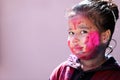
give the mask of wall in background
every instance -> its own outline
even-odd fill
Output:
[[[0,80],[46,80],[50,77],[49,76],[55,67],[66,59],[70,53],[70,52],[67,46],[67,21],[65,18],[65,11],[78,2],[78,0],[0,0]],[[118,35],[120,29],[119,24],[120,26],[120,21],[119,19],[116,26],[116,30],[113,38],[117,40],[118,44],[114,51],[113,51],[112,55],[115,56],[118,61],[120,61],[119,56],[120,38],[119,33]],[[120,1],[119,0],[115,0],[115,2],[120,3]]]

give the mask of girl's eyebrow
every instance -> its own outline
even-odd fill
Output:
[[[89,27],[86,25],[79,25],[78,28],[81,29],[87,29],[88,30],[92,28],[91,26]],[[70,26],[68,29],[69,30],[73,30]]]
[[[79,29],[90,29],[91,27],[90,25],[90,27],[83,25],[78,26]]]

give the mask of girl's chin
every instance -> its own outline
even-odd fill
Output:
[[[88,60],[90,58],[86,55],[80,54],[74,54],[76,57],[82,60]]]
[[[74,55],[80,59],[84,59],[85,60],[89,59],[89,57],[86,53],[82,52],[78,52],[80,53],[73,53],[73,55]]]
[[[77,50],[79,51],[73,51],[73,54],[80,55],[84,53],[85,52],[81,51]]]
[[[95,57],[94,53],[93,56],[91,53],[91,55],[84,53],[74,53],[74,55],[78,58],[82,60],[89,60],[94,58]]]
[[[82,52],[73,52],[73,54],[77,56],[77,57],[82,56],[85,54]]]

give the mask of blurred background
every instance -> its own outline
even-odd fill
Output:
[[[55,67],[59,65],[61,62],[65,61],[69,54],[71,53],[67,45],[67,27],[68,27],[67,23],[67,19],[65,17],[65,12],[75,4],[82,0],[31,0],[0,0],[0,80],[48,80],[49,76]],[[118,20],[113,38],[117,40],[117,46],[114,50],[112,54],[120,63],[119,49],[120,47],[120,37],[119,32],[120,34],[120,29],[119,24],[120,26],[120,20]],[[120,0],[114,0],[117,4],[120,3]]]

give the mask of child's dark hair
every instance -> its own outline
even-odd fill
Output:
[[[101,32],[103,32],[109,29],[111,32],[110,40],[111,40],[112,34],[113,34],[116,22],[117,21],[119,17],[119,13],[117,5],[110,1],[96,0],[84,0],[84,1],[76,5],[72,8],[68,14],[69,14],[68,17],[71,17],[78,14],[78,15],[80,14],[87,17],[89,19],[94,23]],[[75,14],[72,14],[73,13]]]

